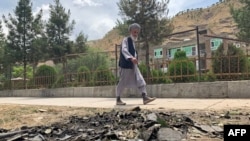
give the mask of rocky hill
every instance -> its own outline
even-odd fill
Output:
[[[193,29],[197,26],[199,26],[199,29],[208,29],[209,33],[209,34],[228,37],[235,38],[235,34],[238,30],[236,25],[230,13],[230,6],[234,6],[232,7],[238,8],[242,6],[239,0],[226,0],[223,2],[219,2],[212,5],[206,8],[188,9],[184,11],[181,11],[173,17],[171,18],[173,22],[174,26],[174,33],[183,31]],[[118,30],[114,28],[105,35],[103,39],[91,41],[89,41],[89,45],[92,47],[97,48],[104,51],[113,51],[115,50],[115,46],[116,44],[120,44],[123,37],[119,34]],[[195,37],[195,33],[190,32],[186,34],[176,35],[170,38],[166,38],[166,39],[164,43],[171,41],[169,39],[174,40],[172,39],[182,40],[186,38],[191,38]]]
[[[118,29],[114,28],[105,35],[104,38],[97,40],[88,41],[88,45],[91,47],[97,48],[101,50],[102,51],[114,51],[115,49],[115,45],[121,44],[121,42],[123,38],[123,36],[119,35],[119,33]]]

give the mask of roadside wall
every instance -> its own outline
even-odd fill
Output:
[[[148,85],[147,88],[149,96],[153,96],[159,98],[250,98],[250,80],[246,80],[242,81],[222,81],[214,82],[180,83],[168,84]],[[115,97],[115,86],[104,86],[102,87],[71,87],[67,88],[49,89],[38,89],[16,90],[10,90],[0,91],[0,97],[102,97],[111,98]],[[138,94],[137,90],[129,89],[125,89],[123,93],[122,97],[140,97],[140,94]]]

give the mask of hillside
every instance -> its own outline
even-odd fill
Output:
[[[241,5],[238,0],[235,0],[231,1],[220,3],[213,4],[211,7],[205,8],[201,8],[193,10],[187,10],[187,11],[183,13],[179,13],[173,18],[173,22],[175,26],[174,32],[184,31],[190,29],[195,28],[195,26],[199,26],[199,28],[204,29],[208,29],[210,32],[210,34],[218,35],[220,36],[224,36],[225,34],[229,37],[235,37],[235,33],[237,32],[237,27],[230,13],[230,5],[232,5],[237,8],[241,6]]]
[[[110,31],[105,35],[103,39],[97,40],[88,41],[88,45],[91,47],[97,48],[101,50],[102,51],[113,51],[115,50],[115,46],[116,44],[120,44],[123,38],[123,36],[119,35],[119,33],[118,29],[115,29],[114,27],[114,29]]]
[[[197,25],[201,29],[208,29],[209,33],[209,34],[221,36],[225,36],[233,38],[235,38],[235,34],[238,30],[236,25],[230,13],[230,5],[234,5],[232,6],[238,9],[241,5],[238,0],[227,0],[224,2],[220,3],[216,3],[206,8],[188,9],[185,11],[181,11],[172,18],[174,29],[173,33],[187,30],[195,28]],[[104,51],[114,51],[115,49],[115,45],[120,43],[123,37],[119,35],[119,34],[118,30],[114,28],[114,29],[110,31],[105,35],[103,39],[91,41],[89,43],[90,46],[96,48],[100,49]],[[195,37],[195,34],[191,32],[187,33],[188,34],[175,35],[175,37],[170,37],[177,39],[182,40],[186,38],[191,38]],[[166,38],[165,43],[170,41]]]

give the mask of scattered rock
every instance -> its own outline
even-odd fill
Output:
[[[161,128],[158,133],[158,140],[163,141],[181,141],[183,138],[181,132],[174,130],[170,128]]]
[[[228,110],[225,114],[221,114],[221,117],[226,119],[230,119],[231,118],[230,113]]]
[[[173,141],[188,140],[191,138],[199,138],[204,135],[209,137],[218,138],[223,138],[223,129],[219,126],[199,124],[186,115],[182,114],[177,114],[173,112],[169,113],[169,112],[156,111],[152,112],[152,111],[141,110],[139,106],[132,108],[128,110],[113,110],[110,112],[97,113],[93,116],[72,116],[66,121],[58,123],[55,123],[49,126],[22,127],[22,128],[15,131],[12,130],[0,129],[0,140],[18,141],[21,140],[23,141],[28,140],[41,141],[52,140],[67,141],[94,140],[98,141],[111,140],[138,141]]]

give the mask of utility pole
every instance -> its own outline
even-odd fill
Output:
[[[200,81],[201,77],[201,61],[200,50],[200,46],[199,35],[206,34],[207,34],[207,30],[203,30],[199,31],[199,27],[197,25],[196,27],[196,31],[197,39],[197,43],[198,57],[198,66],[199,76],[198,81]]]

